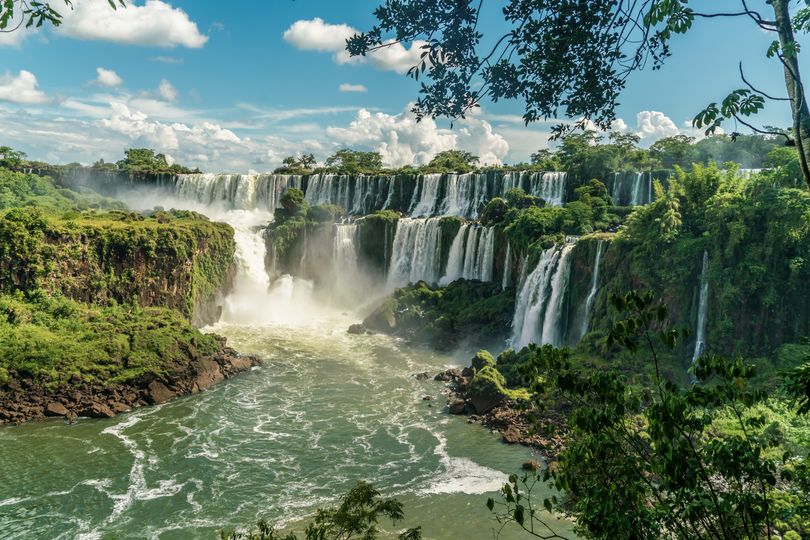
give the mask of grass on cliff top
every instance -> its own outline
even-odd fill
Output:
[[[124,209],[127,207],[122,203],[87,190],[80,192],[74,191],[57,186],[50,177],[22,173],[0,168],[0,212],[6,209],[19,207],[32,206],[47,208],[54,211],[83,210],[98,208]]]
[[[130,381],[148,374],[160,376],[184,367],[190,357],[189,349],[194,349],[201,354],[211,354],[221,348],[217,337],[203,334],[191,326],[179,312],[173,310],[122,305],[99,307],[77,303],[59,296],[49,296],[39,291],[26,296],[21,293],[0,296],[0,392],[7,391],[11,381],[29,380],[51,391],[67,385],[86,384],[99,387]]]

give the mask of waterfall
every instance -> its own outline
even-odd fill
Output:
[[[495,231],[493,227],[484,227],[467,224],[462,224],[451,245],[445,272],[439,283],[444,286],[460,278],[487,282],[492,281],[494,270],[494,249]]]
[[[232,322],[250,324],[262,315],[256,312],[265,308],[256,300],[267,295],[270,287],[270,279],[265,267],[266,246],[264,232],[258,224],[260,216],[244,211],[235,211],[228,214],[228,222],[234,228],[235,254],[237,270],[233,289],[226,299],[222,316],[225,321]]]
[[[415,189],[410,210],[410,214],[415,217],[426,217],[435,215],[439,202],[439,191],[442,174],[427,174],[419,176],[417,180],[419,190]],[[419,198],[417,200],[417,190],[419,194]]]
[[[567,183],[567,173],[563,172],[549,172],[545,173],[533,173],[530,180],[531,185],[528,191],[531,195],[539,197],[545,200],[548,205],[561,206],[564,202]]]
[[[337,224],[335,228],[335,233],[333,249],[333,296],[339,300],[350,300],[356,297],[355,293],[359,293],[364,281],[361,273],[356,245],[357,225],[353,224]]]
[[[561,326],[562,310],[570,276],[570,257],[574,245],[568,244],[563,246],[555,246],[544,251],[535,269],[528,275],[520,286],[513,323],[513,334],[510,342],[514,348],[520,349],[531,343],[551,344],[557,346],[562,344],[564,330]]]
[[[603,240],[597,240],[597,249],[594,264],[592,271],[592,279],[589,293],[586,299],[582,323],[580,331],[580,339],[586,335],[590,327],[591,314],[596,296],[598,292],[599,284],[599,277],[600,265],[603,248]]]
[[[435,283],[439,280],[440,266],[440,255],[441,239],[440,218],[417,219],[413,218],[403,218],[398,221],[393,243],[391,259],[388,275],[389,286],[396,287],[423,280],[429,283]]]
[[[245,210],[256,209],[272,211],[279,207],[280,198],[288,189],[302,187],[302,177],[297,175],[265,175],[205,174],[181,174],[167,180],[161,180],[160,184],[178,198],[199,203],[206,206],[220,206],[226,209],[240,209]]]
[[[512,263],[511,248],[511,244],[507,242],[507,249],[505,259],[503,276],[502,281],[502,289],[505,290],[509,285],[511,278]]]
[[[620,206],[635,206],[649,204],[653,199],[653,190],[652,186],[653,182],[652,173],[648,172],[624,172],[622,173],[615,173],[611,194],[615,205]]]
[[[466,223],[461,225],[451,245],[448,258],[445,274],[440,280],[439,284],[444,286],[462,277],[464,271],[465,253],[465,247],[467,232],[471,226]]]
[[[707,250],[704,250],[702,264],[702,268],[700,278],[700,288],[698,314],[696,329],[696,338],[694,350],[692,357],[692,365],[694,365],[698,358],[705,353],[706,343],[707,308],[709,287],[708,280],[708,273],[709,255]]]

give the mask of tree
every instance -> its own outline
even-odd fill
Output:
[[[377,525],[381,518],[387,518],[395,525],[404,518],[403,505],[395,499],[382,499],[379,492],[371,484],[360,482],[340,499],[339,507],[318,510],[314,520],[305,529],[305,540],[349,540],[354,539],[373,540],[377,538],[379,533]],[[220,536],[223,540],[297,540],[297,536],[293,533],[283,536],[263,519],[258,525],[258,532],[242,533],[221,531]],[[397,536],[401,540],[421,540],[421,528],[411,528]]]
[[[61,13],[51,6],[51,2],[42,2],[22,0],[4,0],[0,6],[0,32],[12,32],[22,27],[29,28],[33,26],[40,27],[46,22],[56,26],[61,25],[63,17]],[[113,10],[119,7],[126,7],[126,0],[106,0]],[[72,10],[72,0],[64,0],[65,7]]]
[[[354,35],[346,42],[350,55],[363,55],[395,43],[425,41],[420,60],[407,74],[422,81],[420,95],[413,108],[417,118],[444,116],[461,119],[484,100],[520,99],[525,103],[524,119],[526,123],[565,116],[576,121],[560,123],[552,129],[556,138],[593,123],[602,130],[609,130],[616,119],[615,110],[629,75],[646,67],[660,68],[671,54],[670,43],[675,35],[688,33],[697,19],[708,21],[718,18],[744,18],[752,21],[752,31],[772,33],[775,38],[767,53],[782,65],[788,97],[782,98],[766,95],[747,80],[740,66],[740,74],[745,87],[732,91],[719,105],[712,103],[695,117],[694,125],[712,133],[730,118],[760,133],[772,131],[757,128],[746,119],[762,110],[767,100],[781,99],[790,102],[792,113],[792,134],[773,132],[798,149],[804,178],[810,188],[810,112],[801,79],[794,31],[810,30],[810,4],[790,19],[789,0],[769,0],[772,17],[751,9],[746,0],[739,0],[737,9],[702,12],[693,9],[686,0],[508,0],[502,11],[507,31],[484,48],[479,22],[484,0],[439,1],[431,0],[387,0],[374,13],[379,23],[367,32]]]
[[[748,386],[755,369],[743,360],[704,355],[691,368],[698,383],[684,388],[665,379],[661,351],[672,350],[684,332],[667,327],[667,307],[655,301],[652,293],[630,293],[609,299],[621,316],[609,334],[606,346],[647,353],[652,384],[646,389],[633,388],[622,373],[606,370],[582,370],[573,363],[569,350],[531,344],[519,354],[528,358],[519,370],[533,389],[538,406],[562,399],[571,406],[568,422],[571,432],[568,444],[558,457],[557,466],[539,475],[565,494],[565,502],[552,496],[541,503],[530,496],[538,475],[527,475],[523,482],[515,476],[503,487],[499,503],[492,499],[486,504],[501,522],[515,524],[538,538],[561,538],[545,525],[537,509],[560,510],[576,517],[577,531],[587,538],[704,539],[777,538],[778,507],[774,504],[776,491],[790,485],[806,498],[806,467],[790,459],[790,452],[778,457],[779,435],[765,426],[765,419],[751,409],[765,397],[765,393]],[[790,373],[788,390],[800,402],[798,413],[807,412],[808,364]],[[715,421],[719,413],[733,420],[734,432],[718,436]]]
[[[665,168],[671,168],[677,165],[683,168],[690,166],[695,156],[694,138],[686,135],[675,135],[677,136],[666,137],[659,140],[652,144],[649,149],[650,155],[659,162]]]
[[[348,149],[342,149],[326,159],[326,166],[333,169],[342,174],[376,173],[382,169],[382,156],[377,152],[367,152]]]
[[[479,161],[479,157],[465,151],[457,150],[449,150],[437,153],[424,169],[426,172],[459,173],[469,173],[476,169],[477,164]]]
[[[13,168],[14,167],[18,167],[25,161],[26,153],[21,151],[17,151],[8,146],[0,146],[0,166]]]
[[[561,169],[561,165],[556,153],[548,149],[541,149],[531,155],[531,163],[543,170],[548,171],[558,171]]]

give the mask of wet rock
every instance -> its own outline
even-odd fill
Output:
[[[174,398],[176,394],[170,390],[162,383],[158,381],[152,381],[147,387],[145,393],[145,397],[148,403],[155,405],[164,403]]]
[[[129,406],[123,403],[119,402],[116,402],[111,405],[111,408],[116,414],[129,412],[131,409]]]
[[[516,427],[510,427],[502,433],[502,440],[508,444],[516,444],[521,442],[521,433]]]
[[[77,421],[78,415],[73,411],[68,411],[68,412],[65,416],[68,423],[71,424],[75,423]]]
[[[350,334],[357,335],[361,335],[366,333],[366,327],[361,323],[356,323],[358,324],[353,324],[348,328],[347,332]]]
[[[540,465],[537,461],[533,460],[525,461],[522,465],[522,469],[528,471],[535,472],[540,469]]]
[[[80,414],[81,416],[85,416],[93,418],[110,418],[116,415],[111,408],[106,405],[98,402],[94,402],[87,407],[82,410]]]
[[[197,374],[194,383],[194,388],[197,390],[202,390],[207,388],[220,381],[224,380],[224,376],[218,363],[210,358],[204,358],[199,361],[197,369]]]
[[[46,405],[45,410],[45,414],[48,416],[67,416],[69,411],[64,405],[58,402],[51,402]]]
[[[431,396],[425,396],[421,399],[424,401],[432,401],[434,398]]]
[[[454,382],[458,381],[461,377],[461,371],[457,368],[452,368],[438,374],[434,378],[434,380],[444,382]]]
[[[421,381],[429,380],[430,376],[428,372],[421,372],[423,373],[418,373],[413,376],[418,380]]]
[[[466,406],[465,401],[458,399],[450,402],[448,408],[450,414],[459,415],[464,414]]]

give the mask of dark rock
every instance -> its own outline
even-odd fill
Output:
[[[236,357],[231,359],[230,364],[234,371],[238,372],[245,371],[249,370],[253,366],[254,362],[248,357]]]
[[[529,460],[531,461],[527,461],[522,464],[522,469],[525,470],[534,472],[540,469],[540,465],[537,461],[533,460]]]
[[[112,409],[116,414],[129,412],[131,409],[129,406],[123,403],[119,402],[114,402],[111,406]]]
[[[461,371],[461,375],[466,378],[473,378],[476,372],[474,368],[470,367],[466,367]]]
[[[432,401],[434,398],[431,396],[425,396],[421,399],[424,401]]]
[[[449,403],[448,408],[450,414],[459,415],[464,414],[466,406],[465,401],[458,399]]]
[[[520,431],[514,427],[510,427],[502,433],[502,437],[503,441],[509,444],[516,444],[520,442],[522,437]]]
[[[162,383],[158,381],[152,381],[148,386],[145,392],[145,398],[150,404],[157,405],[168,401],[176,397],[176,394],[170,390]]]
[[[366,333],[366,328],[362,323],[358,323],[356,324],[352,324],[347,330],[349,334],[357,335],[361,335],[365,333]]]
[[[457,368],[452,368],[438,374],[434,378],[434,380],[444,382],[454,382],[458,381],[461,377],[461,371]]]
[[[94,402],[87,407],[81,410],[80,415],[89,417],[94,418],[110,418],[116,415],[111,408],[106,405],[98,402]]]
[[[203,390],[221,381],[225,378],[218,363],[210,358],[203,358],[198,362],[197,373],[194,383],[194,388],[197,390]]]
[[[66,415],[66,420],[71,424],[75,423],[77,421],[78,415],[73,411],[69,411]]]
[[[417,380],[422,381],[428,380],[430,376],[428,372],[421,372],[423,373],[418,373],[413,376],[417,379]]]
[[[60,403],[56,402],[51,402],[46,405],[45,410],[45,414],[48,416],[67,416],[69,411],[65,406]]]

